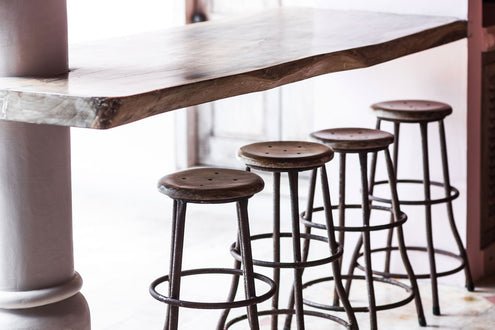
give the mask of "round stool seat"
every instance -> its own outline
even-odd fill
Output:
[[[375,111],[378,118],[385,120],[407,122],[434,121],[441,120],[452,113],[452,108],[447,104],[435,101],[421,100],[395,100],[393,101],[387,101],[374,104],[370,107]]]
[[[262,142],[246,145],[240,148],[238,152],[239,158],[249,167],[255,167],[269,169],[305,169],[319,167],[329,161],[333,158],[333,151],[325,145],[311,142],[295,141],[272,141],[270,142]]]
[[[358,128],[336,128],[332,129],[327,129],[314,132],[309,135],[314,138],[328,145],[337,152],[352,152],[371,151],[383,149],[385,148],[394,141],[394,136],[390,133],[374,129]]]
[[[258,175],[246,171],[218,168],[195,168],[174,173],[161,178],[158,185],[159,191],[174,199],[180,199],[198,203],[205,202],[219,202],[248,197],[262,190],[264,186],[264,182]]]

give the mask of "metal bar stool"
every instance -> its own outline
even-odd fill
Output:
[[[450,184],[444,122],[444,118],[452,113],[452,108],[445,103],[423,100],[398,100],[378,103],[371,106],[377,116],[377,128],[381,127],[381,121],[389,121],[394,123],[394,132],[396,139],[394,146],[393,162],[396,172],[398,164],[399,136],[401,123],[419,124],[420,128],[423,166],[423,180],[417,180],[403,179],[397,180],[398,184],[421,184],[424,188],[424,200],[399,200],[401,205],[423,205],[425,209],[426,235],[426,248],[422,246],[408,246],[407,250],[426,251],[429,257],[430,273],[417,275],[418,278],[431,278],[431,284],[434,315],[440,315],[437,278],[455,273],[464,269],[466,281],[466,288],[470,291],[475,290],[470,271],[467,255],[455,223],[452,205],[452,201],[459,196],[459,191]],[[431,205],[445,203],[451,231],[459,251],[459,255],[451,252],[434,248]],[[438,122],[443,174],[443,182],[430,181],[427,126],[431,122]],[[435,253],[460,260],[460,266],[438,273],[436,266]],[[389,273],[390,253],[397,248],[392,247],[392,233],[389,233],[386,251],[386,265],[383,274],[392,277],[403,278],[403,274]],[[376,156],[372,160],[372,177],[370,184],[370,195],[373,195],[374,185],[387,184],[387,180],[375,182]],[[431,199],[431,185],[443,188],[445,197],[437,199]],[[376,201],[390,203],[389,199],[376,196],[369,197]]]
[[[293,314],[295,316],[298,330],[305,329],[304,315],[320,317],[334,321],[350,329],[358,329],[356,320],[341,281],[340,272],[338,261],[342,254],[342,247],[336,243],[334,234],[329,191],[325,164],[333,158],[333,151],[325,145],[309,142],[277,141],[251,144],[241,147],[238,153],[239,158],[246,164],[248,170],[252,169],[273,173],[274,195],[274,205],[273,232],[252,236],[251,240],[267,239],[271,238],[273,242],[273,261],[253,260],[254,265],[273,268],[273,277],[278,286],[280,277],[280,269],[293,269],[294,275],[294,281],[287,309],[280,309],[278,292],[272,299],[272,310],[260,311],[258,315],[271,315],[271,330],[278,329],[278,315],[286,315],[284,329],[290,329]],[[343,309],[347,314],[348,322],[330,314],[303,309],[303,290],[302,275],[305,267],[323,265],[332,262],[333,272],[337,293],[343,304]],[[314,179],[312,185],[314,190],[317,172],[320,171],[327,233],[326,237],[300,232],[298,197],[298,172],[312,170]],[[280,233],[280,183],[281,173],[287,173],[290,189],[292,232]],[[329,253],[326,257],[316,260],[307,261],[306,251],[301,251],[301,239],[325,242],[329,247]],[[280,262],[280,238],[292,238],[293,256],[293,262]],[[220,321],[219,330],[226,320],[228,312],[227,310]],[[226,328],[242,319],[242,316],[227,323]],[[238,260],[239,255],[234,246],[231,251],[234,257]],[[237,287],[237,283],[232,283],[232,295]]]
[[[169,275],[158,278],[150,286],[150,293],[156,299],[168,305],[165,329],[173,330],[178,329],[178,323],[179,307],[202,309],[220,309],[240,307],[247,307],[248,318],[251,329],[259,329],[257,310],[256,304],[271,298],[277,289],[275,283],[267,277],[253,272],[253,267],[247,204],[250,197],[264,188],[264,182],[258,175],[244,171],[214,168],[196,168],[167,175],[159,181],[159,191],[174,199],[171,247],[171,259]],[[213,204],[237,202],[238,226],[238,242],[243,269],[207,268],[182,271],[182,262],[186,209],[187,203]],[[245,288],[245,300],[222,302],[199,302],[187,301],[179,299],[181,277],[201,274],[229,274],[235,277],[243,275]],[[265,282],[271,287],[264,295],[256,296],[255,286],[255,279]],[[157,286],[164,282],[169,282],[169,296],[163,295],[156,290]]]
[[[419,324],[425,327],[426,323],[416,279],[411,266],[404,243],[402,225],[408,218],[399,209],[394,171],[388,148],[394,139],[393,135],[383,131],[360,128],[338,128],[323,130],[311,133],[311,137],[328,145],[340,156],[340,188],[339,205],[333,209],[339,209],[339,225],[334,228],[341,233],[339,243],[343,245],[345,232],[362,232],[352,256],[348,274],[342,275],[342,278],[347,279],[346,290],[349,295],[351,282],[354,279],[366,280],[368,295],[368,306],[359,307],[353,306],[354,312],[370,312],[370,329],[377,329],[377,311],[395,308],[406,304],[414,299],[417,311]],[[393,229],[397,232],[399,250],[411,285],[409,286],[397,281],[387,278],[373,276],[371,260],[371,240],[370,235],[372,231],[382,230]],[[392,204],[390,208],[371,205],[368,194],[367,161],[368,153],[378,152],[384,150],[392,199]],[[359,155],[362,189],[362,204],[346,204],[345,198],[346,156],[353,153]],[[374,285],[375,281],[397,286],[406,290],[410,295],[403,300],[383,305],[376,305]],[[363,226],[345,226],[345,215],[346,209],[362,209]],[[392,221],[387,224],[370,224],[371,210],[381,210],[391,214]],[[324,225],[311,221],[311,215],[303,213],[301,219],[304,224],[309,227],[324,229]],[[353,275],[359,257],[364,257],[365,263],[364,269],[365,277]],[[314,302],[305,302],[311,306],[328,310],[339,310],[338,301],[334,301],[332,306]],[[308,286],[327,281],[331,281],[332,277],[325,277],[305,284]],[[323,208],[313,208],[313,212],[320,212]],[[364,252],[360,251],[364,243]]]

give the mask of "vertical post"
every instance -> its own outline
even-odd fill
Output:
[[[0,1],[0,76],[51,76],[66,73],[68,69],[67,13],[66,8],[66,0],[45,0],[41,1],[23,0]]]
[[[483,251],[480,249],[481,223],[481,208],[480,204],[481,196],[481,179],[480,175],[481,163],[481,133],[480,135],[481,121],[482,75],[482,62],[481,55],[483,38],[482,37],[482,0],[468,0],[469,37],[468,42],[468,51],[467,118],[467,179],[466,184],[467,190],[466,194],[467,204],[467,219],[469,219],[469,224],[466,228],[466,232],[467,240],[466,244],[468,256],[471,263],[471,269],[473,277],[475,281],[483,276],[485,272],[485,263]]]
[[[84,298],[79,292],[83,279],[74,271],[72,229],[70,154],[70,128],[0,121],[0,329],[26,329],[49,330],[73,329],[82,330],[90,329],[89,309]],[[53,76],[68,72],[68,53],[66,0],[16,0],[12,1],[0,1],[0,76]]]
[[[89,309],[83,296],[79,292],[83,282],[74,269],[72,235],[70,150],[70,130],[66,127],[0,121],[0,297],[0,329],[27,329],[50,330],[72,329],[83,330],[90,329]]]

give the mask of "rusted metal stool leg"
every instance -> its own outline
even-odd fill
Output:
[[[346,172],[346,154],[343,152],[339,153],[340,158],[339,181],[339,226],[344,228],[345,224],[345,194]],[[363,235],[360,235],[357,242],[352,255],[347,274],[348,278],[346,281],[345,290],[349,296],[352,282],[352,277],[354,273],[363,243]],[[344,231],[340,231],[339,236],[339,242],[342,246],[344,242],[345,233]]]
[[[432,310],[434,315],[440,315],[440,311],[438,293],[438,286],[436,265],[433,238],[432,225],[431,204],[429,203],[431,200],[429,164],[428,145],[427,122],[421,122],[420,125],[422,146],[423,164],[423,172],[424,180],[423,178],[425,201],[425,214],[426,228],[427,250],[429,258],[430,268],[430,277],[432,289]]]
[[[281,172],[274,172],[273,175],[273,219],[273,262],[280,262],[280,184]],[[277,291],[272,299],[272,310],[278,310],[279,306],[279,296],[280,274],[280,268],[274,267],[273,272],[273,280],[277,286]],[[271,317],[271,330],[278,330],[278,314],[274,313]]]
[[[290,190],[292,221],[292,231],[293,253],[294,262],[299,264],[302,260],[300,238],[299,214],[298,199],[298,174],[297,170],[288,171]],[[305,329],[304,322],[302,288],[302,268],[294,268],[294,281],[293,285],[294,291],[294,306],[297,325],[297,329],[301,330]],[[290,329],[290,324],[292,319],[289,314],[284,325],[284,329]]]
[[[470,268],[466,252],[456,226],[453,213],[452,202],[451,200],[448,200],[447,205],[447,210],[450,226],[460,253],[461,258],[463,259],[466,284],[466,288],[470,291],[474,291],[474,286],[470,270]],[[444,184],[445,194],[446,197],[450,196],[451,187],[450,184],[450,177],[449,173],[447,152],[446,143],[444,123],[442,119],[439,122],[439,130],[441,151],[443,171]]]
[[[339,201],[338,206],[339,214],[339,226],[344,228],[345,224],[345,216],[346,212],[345,205],[346,196],[345,192],[346,186],[346,177],[345,179],[346,171],[345,172],[346,164],[346,153],[339,153]],[[341,246],[344,246],[345,240],[345,231],[339,231],[338,241]],[[339,303],[339,297],[335,294],[334,296],[333,305],[338,307]],[[342,259],[339,260],[339,267],[343,266],[342,265]],[[346,282],[348,282],[350,287],[350,279]]]
[[[369,191],[370,195],[372,195],[374,190],[376,173],[377,161],[377,156],[378,152],[376,151],[372,153],[372,155],[370,163],[370,172],[369,187]],[[379,130],[381,126],[381,121],[378,117],[376,123],[376,129]]]
[[[226,301],[229,302],[233,302],[235,298],[238,289],[239,281],[239,275],[233,275],[233,279],[232,280],[231,285],[228,296]],[[226,321],[230,312],[230,308],[224,310],[223,311],[219,319],[219,321],[217,325],[217,330],[224,330],[225,328]],[[234,263],[233,269],[241,269],[241,261],[235,260]],[[238,234],[238,238],[237,239],[235,248],[240,251],[240,234]]]
[[[176,200],[173,200],[172,224],[171,237],[170,241],[171,246],[170,253],[170,267],[169,271],[171,275],[172,269],[172,260],[174,260],[174,245],[176,233],[177,217],[177,208],[178,210],[177,204],[178,204]],[[167,305],[167,309],[165,322],[164,329],[167,330],[168,328],[169,321],[170,315],[170,305]],[[169,283],[169,295],[172,291],[171,286],[172,282],[170,280]]]
[[[256,297],[252,256],[249,223],[247,206],[248,204],[248,199],[246,198],[237,202],[239,232],[243,274],[244,279],[245,293],[246,299],[248,299]],[[259,329],[259,325],[256,304],[247,306],[247,312],[250,328],[255,330]]]
[[[407,250],[405,245],[402,226],[397,226],[397,237],[398,245],[402,260],[410,281],[413,292],[414,292],[416,308],[418,316],[418,321],[421,326],[426,326],[426,321],[416,277],[413,271],[409,258],[407,254]],[[385,151],[385,157],[387,166],[387,170],[391,194],[393,216],[394,220],[399,219],[400,209],[398,195],[397,191],[396,176],[388,148]]]
[[[325,166],[324,164],[321,168],[321,180],[325,214],[326,226],[327,234],[331,255],[337,254],[338,246],[335,239],[335,234],[329,188],[328,179]],[[349,328],[354,330],[358,328],[357,320],[350,304],[348,296],[342,284],[341,269],[339,262],[333,262],[332,264],[335,287],[335,295],[338,295],[347,315],[349,322]]]
[[[397,177],[398,159],[399,142],[400,124],[399,122],[394,122],[394,133],[393,156],[393,169],[395,177]],[[384,272],[390,273],[390,268],[391,250],[394,231],[392,227],[388,232],[387,240],[386,244],[385,263]],[[374,194],[370,190],[370,195]],[[390,219],[393,221],[393,218]]]
[[[369,227],[370,215],[370,209],[368,189],[367,168],[367,152],[360,152],[359,157],[361,170],[362,192],[362,203],[363,221],[364,229],[362,235],[363,239],[365,267],[365,275],[367,284],[370,320],[370,329],[375,330],[377,329],[377,319],[376,302],[374,288],[371,258],[371,242],[370,231],[365,229]]]
[[[314,204],[314,199],[316,187],[316,182],[318,169],[313,169],[311,176],[308,197],[307,206],[305,214],[305,220],[312,221],[313,210]],[[302,258],[303,262],[306,262],[309,255],[310,239],[306,238],[304,241],[303,246]],[[288,309],[291,310],[294,308],[294,287],[293,285],[289,296],[289,300]],[[305,234],[308,235],[311,233],[311,227],[306,225],[305,230]],[[290,323],[287,318],[292,318],[292,315],[288,315],[286,319],[286,325],[285,330],[288,325],[290,328]],[[305,271],[303,267],[301,274]]]
[[[179,299],[182,265],[182,261],[184,238],[186,207],[187,202],[180,200],[174,200],[174,210],[176,210],[173,220],[172,235],[171,261],[169,277],[170,275],[170,283],[169,287],[170,289],[169,296],[174,299]],[[178,328],[179,307],[170,305],[168,307],[166,323],[164,329],[167,330],[177,330]]]
[[[345,287],[346,292],[350,295],[351,286],[352,282],[352,277],[356,268],[358,264],[357,261],[359,257],[361,249],[363,245],[363,237],[362,233],[359,237],[354,249],[353,253],[351,257],[351,260],[349,264],[349,268],[347,274],[348,279],[347,279]]]
[[[305,215],[305,220],[311,222],[312,220],[314,203],[314,199],[316,187],[316,182],[318,169],[313,169],[312,171],[309,188],[308,198],[306,210]],[[303,261],[307,261],[308,255],[309,255],[310,239],[306,238],[303,245]],[[311,234],[311,227],[306,225],[305,230],[305,234],[307,235]]]

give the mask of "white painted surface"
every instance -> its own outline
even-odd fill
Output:
[[[142,0],[138,1],[132,0],[67,0],[68,21],[69,29],[69,43],[75,43],[92,40],[102,39],[133,34],[148,31],[161,29],[182,24],[184,23],[184,13],[185,1],[167,0]]]
[[[313,6],[322,8],[343,9],[341,10],[354,9],[367,10],[396,13],[411,14],[435,15],[452,16],[467,19],[467,0],[417,0],[413,1],[407,0],[348,0],[344,1],[340,0],[282,0],[284,5]]]
[[[68,64],[67,25],[66,0],[45,0],[41,1],[23,0],[0,1],[0,76],[42,76],[59,74],[67,72]]]
[[[91,327],[90,322],[88,305],[83,295],[79,293],[65,300],[52,304],[28,309],[0,310],[0,329],[17,330],[90,330]]]
[[[82,280],[74,270],[72,238],[70,147],[69,128],[0,121],[0,128],[0,211],[0,300],[0,329],[34,329],[47,330],[66,329],[68,320],[75,319],[74,324],[87,324],[77,329],[89,329],[89,311],[83,297],[77,294],[82,285]],[[52,319],[52,313],[60,314],[63,309],[67,315]]]

